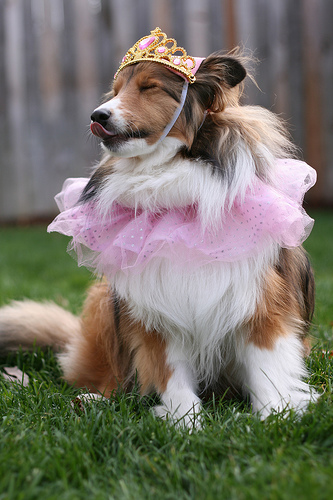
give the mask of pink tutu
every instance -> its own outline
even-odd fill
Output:
[[[302,207],[305,192],[313,186],[316,180],[316,172],[304,162],[289,159],[278,161],[276,188],[267,185],[258,179],[255,184],[246,194],[244,201],[236,200],[230,211],[222,217],[220,226],[217,231],[204,230],[201,225],[195,205],[154,214],[147,211],[135,211],[114,202],[108,214],[100,215],[93,202],[78,204],[78,200],[89,179],[83,178],[65,180],[62,191],[55,197],[61,212],[49,226],[48,231],[55,231],[73,237],[68,248],[76,252],[79,266],[84,265],[100,275],[104,274],[109,280],[120,269],[126,272],[140,272],[155,256],[161,256],[171,260],[176,264],[193,268],[215,261],[233,262],[247,258],[254,257],[263,249],[274,242],[278,243],[281,247],[290,248],[299,246],[310,234],[314,221],[308,216]]]

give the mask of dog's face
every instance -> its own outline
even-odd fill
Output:
[[[130,157],[148,153],[154,150],[157,142],[178,107],[184,79],[172,73],[166,68],[155,63],[139,63],[123,69],[114,83],[112,91],[109,95],[110,99],[95,110],[91,117],[91,129],[92,133],[102,139],[104,148],[113,155],[125,157]]]
[[[91,132],[101,139],[104,148],[111,156],[126,157],[133,157],[147,154],[154,151],[165,128],[170,122],[180,103],[184,79],[161,64],[153,62],[140,62],[125,68],[120,72],[114,83],[113,88],[106,101],[102,105],[95,109],[91,116]],[[185,146],[190,147],[208,108],[213,113],[221,112],[229,104],[238,99],[238,93],[229,92],[244,79],[246,72],[241,63],[235,58],[229,57],[216,53],[206,58],[201,65],[196,75],[197,79],[195,83],[189,86],[184,108],[175,125],[167,136],[176,138]]]

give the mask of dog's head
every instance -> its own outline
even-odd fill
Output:
[[[184,79],[162,64],[144,61],[135,63],[124,68],[115,79],[111,93],[106,96],[106,100],[102,105],[95,109],[91,116],[91,129],[93,134],[102,139],[102,143],[107,152],[113,156],[131,157],[143,155],[154,151],[163,133],[180,105],[181,98],[184,87]],[[225,107],[236,103],[239,94],[235,90],[245,77],[246,73],[241,59],[234,55],[227,55],[217,52],[204,59],[196,74],[196,81],[189,85],[185,102],[179,117],[167,136],[176,138],[189,149],[207,114],[221,113]]]

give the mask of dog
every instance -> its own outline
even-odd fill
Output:
[[[302,208],[304,194],[315,182],[315,170],[295,158],[295,149],[281,120],[271,112],[256,106],[241,105],[240,100],[246,75],[245,60],[239,51],[214,53],[204,59],[193,58],[157,28],[128,50],[115,77],[111,91],[91,115],[91,132],[101,140],[103,157],[89,179],[68,179],[57,199],[61,212],[48,229],[72,236],[71,250],[77,254],[78,262],[102,277],[90,288],[80,319],[52,303],[39,304],[28,300],[7,305],[0,310],[1,350],[51,345],[59,351],[59,359],[66,381],[108,398],[118,387],[130,392],[136,379],[142,394],[157,392],[162,402],[155,409],[156,415],[182,425],[200,427],[201,400],[210,395],[240,394],[249,399],[252,411],[264,419],[272,412],[292,409],[300,413],[319,397],[304,379],[307,375],[304,358],[309,352],[308,332],[314,308],[314,279],[309,260],[301,245],[311,230],[313,222]]]

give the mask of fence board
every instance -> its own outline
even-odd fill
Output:
[[[6,96],[6,99],[0,99],[0,182],[0,186],[5,186],[8,182],[8,185],[15,187],[13,175],[12,162],[12,152],[9,143],[9,133],[8,88],[8,82],[5,76],[6,74],[6,56],[7,46],[5,46],[5,4],[0,2],[0,96]],[[0,189],[0,214],[5,218],[9,216],[14,210],[10,203],[11,199],[9,195],[9,189]]]
[[[110,56],[115,59],[119,63],[129,47],[128,40],[130,36],[136,42],[135,30],[136,32],[136,21],[135,17],[134,4],[133,0],[115,0],[112,4],[112,22],[113,20],[112,28],[114,32],[114,43],[112,48],[113,54],[111,54],[111,47],[110,50]]]
[[[320,55],[321,53],[320,75],[322,88],[323,118],[324,129],[323,146],[325,154],[324,162],[325,171],[324,178],[325,180],[323,188],[323,198],[332,202],[333,182],[333,43],[332,30],[333,8],[333,2],[325,2],[322,0],[320,14],[321,37]]]
[[[151,26],[155,28],[156,27],[160,27],[164,32],[168,34],[172,32],[172,6],[170,0],[153,0],[151,7]]]
[[[205,57],[210,51],[209,36],[209,23],[208,12],[209,0],[184,0],[186,26],[187,24],[185,48],[191,47],[192,53],[199,57]]]
[[[23,149],[26,139],[26,130],[25,126],[28,122],[26,117],[25,94],[24,53],[24,26],[22,2],[18,0],[13,0],[8,3],[4,13],[4,21],[6,48],[5,55],[5,73],[7,77],[7,89],[8,93],[6,97],[8,104],[8,115],[9,143],[10,153],[8,159],[10,163],[5,162],[5,168],[7,173],[3,191],[8,191],[9,185],[13,186],[13,190],[7,199],[9,213],[21,213],[30,209],[28,197],[29,189],[29,176],[27,176],[28,169]]]
[[[305,154],[309,163],[316,168],[318,175],[317,185],[309,192],[309,199],[317,203],[321,200],[323,185],[325,184],[324,177],[323,137],[322,112],[320,72],[320,51],[317,33],[320,28],[319,21],[318,2],[313,0],[304,0],[303,5],[303,22],[304,26],[303,39],[303,45],[305,54],[304,61],[305,101],[306,102],[305,111]]]
[[[256,76],[261,92],[251,82],[246,89],[246,102],[265,106],[281,114],[288,120],[295,141],[304,151],[304,158],[318,168],[319,182],[309,201],[333,206],[333,34],[331,26],[333,15],[333,3],[322,0],[278,0],[270,3],[265,0],[0,0],[0,220],[18,219],[55,213],[54,194],[59,190],[64,179],[69,176],[87,175],[94,161],[99,155],[98,142],[87,134],[90,113],[98,103],[102,93],[107,91],[114,72],[127,49],[136,40],[157,26],[174,38],[192,54],[202,56],[220,48],[229,49],[239,44],[253,51],[261,62],[257,67]]]

